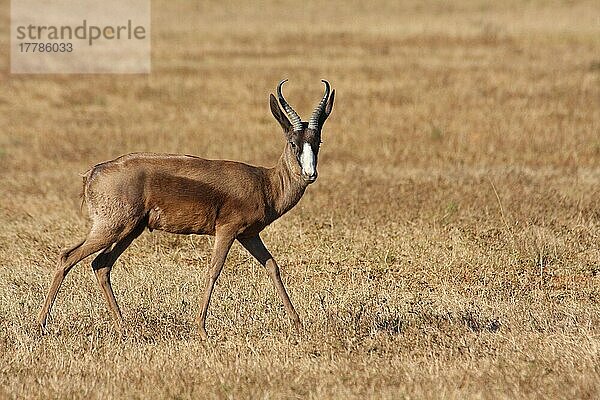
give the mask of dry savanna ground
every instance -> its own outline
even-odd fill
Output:
[[[153,1],[152,49],[153,69],[151,75],[17,76],[8,74],[8,1],[3,0],[0,19],[0,262],[0,398],[526,398],[600,398],[600,7],[597,2],[557,1],[365,2],[359,1],[230,3]],[[263,238],[283,268],[284,280],[306,326],[304,336],[296,336],[265,271],[235,244],[215,291],[207,322],[211,341],[201,343],[194,323],[212,239],[145,232],[116,263],[112,281],[129,328],[126,337],[117,335],[87,259],[72,270],[58,296],[47,335],[39,335],[34,322],[46,292],[59,250],[83,238],[90,224],[79,210],[80,174],[91,165],[133,151],[186,153],[273,166],[285,142],[268,108],[268,94],[287,76],[286,98],[306,119],[322,92],[321,78],[328,78],[337,90],[336,106],[325,128],[319,163],[320,176],[296,208],[264,231]]]

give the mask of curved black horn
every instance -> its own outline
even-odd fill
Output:
[[[323,98],[314,110],[309,121],[308,127],[309,129],[318,130],[319,122],[324,111],[330,92],[330,86],[329,82],[325,80],[321,80],[325,85],[325,92]]]
[[[302,131],[303,129],[301,119],[298,115],[283,97],[281,88],[283,84],[288,80],[284,79],[278,84],[277,89],[278,98],[280,103],[287,115],[293,127],[293,131]]]

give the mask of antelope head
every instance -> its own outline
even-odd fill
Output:
[[[274,95],[270,94],[270,105],[272,113],[283,129],[287,144],[284,152],[291,172],[308,184],[314,182],[317,177],[317,160],[321,139],[321,131],[324,123],[332,110],[336,90],[330,91],[330,84],[325,80],[321,80],[325,85],[325,93],[313,112],[308,123],[304,122],[284,98],[281,89],[287,79],[281,81],[277,88],[278,103]]]

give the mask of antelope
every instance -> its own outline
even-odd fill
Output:
[[[100,252],[92,262],[92,268],[118,330],[122,332],[124,321],[111,286],[110,272],[117,259],[145,228],[179,234],[199,234],[215,236],[210,265],[206,274],[204,292],[198,317],[199,334],[202,340],[208,339],[205,323],[212,292],[233,242],[237,240],[266,270],[296,330],[301,333],[302,324],[281,279],[279,266],[260,238],[261,231],[296,205],[309,185],[317,179],[317,159],[323,125],[332,110],[335,94],[326,80],[322,80],[325,86],[324,95],[314,110],[308,123],[304,122],[284,98],[281,88],[287,79],[277,85],[278,102],[274,95],[270,93],[270,110],[283,130],[286,143],[282,154],[274,167],[266,168],[229,160],[210,160],[188,155],[144,153],[132,153],[95,165],[83,175],[82,203],[86,204],[92,225],[86,239],[61,252],[47,296],[37,319],[44,333],[50,311],[64,278],[77,263],[95,253]]]

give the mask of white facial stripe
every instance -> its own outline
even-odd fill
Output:
[[[302,152],[300,157],[300,161],[302,169],[303,175],[311,176],[315,174],[315,170],[316,158],[312,148],[308,142],[303,144]]]

